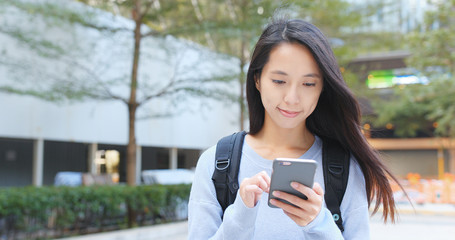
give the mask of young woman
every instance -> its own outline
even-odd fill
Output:
[[[356,100],[344,81],[332,51],[327,40],[318,28],[311,24],[301,20],[277,20],[266,27],[257,43],[253,53],[247,76],[247,97],[249,109],[250,129],[245,138],[240,165],[239,176],[240,187],[235,200],[223,213],[216,196],[214,185],[211,179],[214,170],[215,146],[209,149],[201,155],[197,165],[189,202],[189,239],[369,239],[369,207],[371,202],[376,202],[374,213],[382,202],[384,219],[394,219],[395,209],[392,193],[387,177],[392,176],[361,133],[359,108]],[[340,207],[343,220],[344,232],[340,231],[326,206],[324,198],[324,180],[322,162],[322,139],[331,139],[337,141],[351,153],[349,177],[345,195]],[[279,157],[314,159],[318,164],[313,189],[294,182],[293,187],[307,196],[307,201],[280,191],[269,192],[272,160]],[[270,202],[280,208],[272,208],[267,205],[268,193],[298,206],[297,207],[278,201]]]

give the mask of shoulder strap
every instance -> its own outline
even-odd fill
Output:
[[[239,187],[238,176],[244,138],[247,132],[243,131],[225,137],[218,141],[216,149],[215,162],[215,169],[212,177],[215,187],[218,202],[222,208],[223,213],[228,206],[234,202]],[[340,207],[347,185],[349,175],[350,155],[339,143],[333,140],[323,139],[323,171],[325,186],[325,199],[327,207],[331,212],[334,220],[337,225],[342,232],[344,231],[341,214]]]
[[[341,146],[336,140],[323,139],[323,171],[325,186],[325,199],[327,207],[331,212],[334,220],[337,225],[342,232],[344,231],[340,208],[341,203],[346,190],[349,174],[350,155],[348,151]]]
[[[218,141],[216,149],[215,162],[215,169],[212,177],[215,187],[217,199],[224,212],[227,207],[234,202],[238,188],[239,190],[238,175],[242,151],[243,143],[246,132],[242,131],[225,137]]]

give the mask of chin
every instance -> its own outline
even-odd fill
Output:
[[[299,128],[303,125],[305,125],[305,120],[301,118],[286,118],[280,115],[276,115],[278,116],[271,117],[269,120],[277,127],[284,130],[290,130]]]
[[[300,124],[278,124],[279,127],[286,130],[290,130],[298,128],[302,125]]]

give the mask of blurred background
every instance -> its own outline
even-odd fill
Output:
[[[185,219],[185,194],[174,203],[171,213],[155,212],[145,203],[133,208],[124,191],[155,191],[144,186],[185,184],[187,192],[200,153],[217,142],[219,138],[237,131],[249,129],[244,86],[250,55],[263,27],[275,16],[305,19],[319,27],[329,39],[345,79],[361,103],[363,132],[404,186],[413,204],[425,206],[454,206],[455,202],[455,58],[455,0],[427,0],[296,0],[292,1],[252,0],[0,0],[0,152],[0,239],[15,239],[74,234],[83,229],[87,232],[103,231],[103,225],[113,229]],[[20,203],[19,199],[34,193],[34,189],[53,189],[51,196],[62,192],[55,186],[80,188],[87,187],[123,187],[124,201],[111,203],[116,216],[122,224],[109,223],[92,219],[106,215],[106,208],[95,207],[90,214],[80,209],[65,221],[59,220],[58,201],[44,207],[38,204],[34,209],[47,209],[44,215],[25,210],[12,211],[13,206],[29,206],[38,199],[33,197]],[[408,200],[399,187],[394,183],[395,199],[400,204],[409,204]],[[70,196],[69,189],[61,199],[84,199]],[[43,196],[42,204],[50,201],[45,192]],[[80,226],[70,225],[76,221],[82,222]]]

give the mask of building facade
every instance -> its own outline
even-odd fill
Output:
[[[66,87],[74,89],[79,87],[94,88],[103,91],[102,85],[108,93],[125,99],[129,98],[129,78],[132,64],[133,24],[130,20],[101,11],[90,9],[76,1],[54,1],[57,8],[88,10],[95,14],[93,21],[127,31],[107,32],[98,31],[75,24],[58,22],[41,15],[35,16],[13,4],[2,8],[0,23],[6,31],[0,31],[0,140],[0,187],[33,185],[37,186],[54,184],[56,175],[61,172],[99,173],[111,173],[115,181],[126,182],[126,147],[128,139],[128,107],[122,100],[85,98],[73,100],[58,99],[51,90],[56,87]],[[177,168],[193,169],[201,152],[216,143],[219,138],[238,130],[238,107],[231,101],[222,101],[181,92],[174,97],[157,97],[138,108],[136,126],[137,158],[137,183],[141,182],[141,171],[150,169]],[[227,73],[236,76],[238,59],[215,53],[193,43],[167,36],[160,38],[144,38],[142,42],[139,70],[138,100],[172,87],[172,82],[186,82],[181,87],[198,84],[199,79],[215,78]],[[232,94],[238,87],[235,80],[227,83],[206,83],[200,88],[208,91],[212,89]],[[5,91],[9,87],[14,87],[20,95]],[[42,42],[52,46],[45,49]],[[143,27],[144,32],[150,29]],[[54,49],[59,49],[58,55]]]
[[[403,178],[409,173],[417,173],[424,177],[431,178],[443,178],[444,173],[455,174],[455,147],[453,140],[445,138],[436,138],[418,132],[416,138],[401,139],[395,136],[392,129],[387,129],[387,125],[382,129],[371,129],[368,123],[365,128],[371,144],[380,151],[394,173]],[[394,90],[390,88],[396,85],[415,84],[428,84],[428,79],[419,75],[416,70],[407,66],[405,59],[413,54],[408,51],[397,51],[385,53],[375,53],[358,57],[349,63],[347,68],[356,73],[365,83],[368,87],[376,89],[376,93],[385,98],[392,95]],[[414,0],[384,1],[370,0],[366,1],[348,0],[356,7],[360,9],[368,4],[377,5],[373,14],[368,19],[368,23],[355,31],[365,32],[382,32],[404,34],[416,31],[423,31],[421,27],[427,11],[434,10],[434,4],[440,1]],[[364,115],[375,114],[367,99],[361,99]]]

